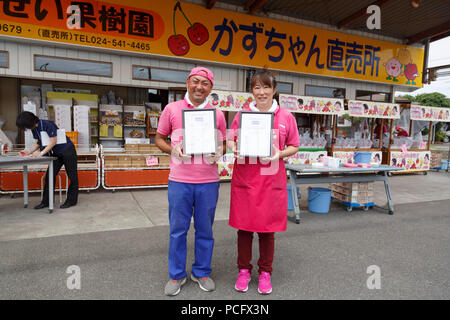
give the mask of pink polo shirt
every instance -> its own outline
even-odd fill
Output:
[[[185,162],[171,156],[169,180],[177,182],[188,183],[206,183],[219,181],[219,177],[217,164],[208,164],[202,156],[192,156],[191,160]],[[169,104],[165,107],[159,120],[157,132],[163,135],[170,135],[172,148],[183,140],[182,125],[182,110],[195,108],[186,98]],[[224,115],[220,110],[216,109],[217,133],[217,140],[220,145],[226,138],[226,123]],[[207,103],[199,107],[210,108],[216,108]]]

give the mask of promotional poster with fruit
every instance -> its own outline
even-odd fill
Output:
[[[407,153],[399,152],[391,152],[390,161],[390,165],[412,171],[417,170],[430,170],[430,151],[422,151],[420,152],[405,152]]]
[[[348,108],[350,116],[358,117],[375,118],[400,119],[400,105],[398,104],[382,102],[372,102],[366,101],[348,100]]]
[[[342,163],[354,163],[354,156],[355,152],[351,151],[335,151],[337,152],[333,152],[333,157],[340,159]],[[372,152],[371,153],[371,158],[370,163],[374,165],[380,165],[382,162],[382,152],[380,151],[374,151]]]
[[[344,100],[342,99],[319,97],[304,96],[300,96],[284,94],[280,94],[279,97],[280,103],[280,107],[284,109],[288,110],[292,112],[307,113],[315,114],[334,115],[342,115],[346,113],[344,109]]]
[[[450,108],[443,108],[424,106],[416,105],[412,105],[410,110],[411,114],[411,120],[429,121],[450,122]]]
[[[204,6],[170,0],[142,0],[126,1],[122,0],[92,1],[48,0],[5,1],[0,5],[0,36],[31,39],[42,41],[141,53],[145,55],[179,57],[201,62],[209,61],[241,66],[264,67],[277,70],[410,86],[421,87],[424,49],[404,45],[289,23],[282,21],[218,9],[207,10]]]

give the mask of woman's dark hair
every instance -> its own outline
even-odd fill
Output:
[[[277,87],[277,82],[274,76],[271,72],[266,69],[261,69],[263,70],[259,70],[252,76],[250,84],[251,84],[251,88],[252,90],[257,83],[258,82],[260,82],[265,85],[269,86],[274,89],[278,88]]]
[[[16,126],[22,130],[27,129],[33,129],[35,125],[39,122],[39,118],[37,116],[30,112],[26,111],[20,113],[16,120]]]

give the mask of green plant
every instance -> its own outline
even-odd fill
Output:
[[[441,131],[437,131],[435,135],[435,141],[437,141],[441,142],[447,137],[445,132]]]

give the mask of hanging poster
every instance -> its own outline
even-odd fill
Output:
[[[226,111],[239,111],[245,108],[248,108],[250,103],[254,100],[252,93],[240,92],[225,91],[217,90],[213,90],[209,96],[209,101],[211,105],[221,110]]]
[[[354,152],[352,151],[337,151],[333,152],[333,157],[341,159],[341,163],[354,163]],[[382,152],[380,151],[372,151],[371,154],[371,158],[370,163],[376,165],[381,165],[382,163]]]
[[[450,122],[450,108],[442,108],[425,106],[413,105],[411,107],[411,120],[433,121],[446,122]]]
[[[81,106],[77,105],[73,107],[74,127],[74,131],[78,131],[78,150],[89,150],[90,141],[89,114],[90,106]]]
[[[72,131],[71,114],[71,105],[54,105],[55,123],[60,129],[64,129],[67,131]]]
[[[304,151],[300,151],[295,154],[287,158],[287,163],[290,164],[311,164],[319,162],[321,157],[327,156],[327,151],[316,151],[310,152]]]
[[[390,103],[384,102],[374,102],[366,101],[348,100],[348,108],[350,116],[359,117],[376,118],[399,119],[400,117],[400,108],[399,104]]]
[[[431,151],[421,151],[419,152],[391,152],[390,163],[391,166],[402,168],[409,171],[415,171],[430,170],[430,163]]]
[[[280,108],[285,109],[292,112],[305,113],[315,114],[336,115],[342,115],[346,113],[344,109],[344,100],[335,98],[314,97],[310,96],[299,96],[283,94],[279,95],[280,104]]]

